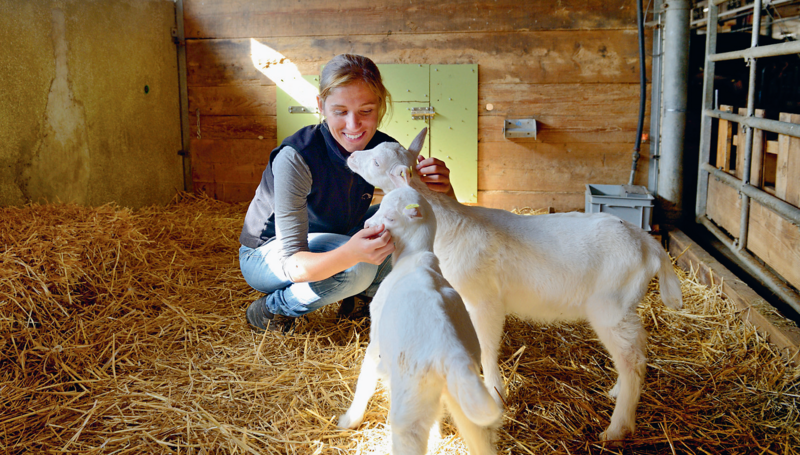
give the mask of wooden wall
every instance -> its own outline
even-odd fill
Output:
[[[303,74],[318,74],[320,66],[339,53],[358,53],[372,58],[376,63],[477,64],[479,69],[479,123],[478,200],[481,205],[510,209],[516,207],[552,207],[558,211],[583,209],[585,183],[627,184],[638,116],[639,81],[635,2],[616,0],[563,0],[548,2],[505,0],[460,1],[456,0],[343,0],[336,2],[321,0],[184,0],[193,186],[226,201],[245,201],[251,198],[269,154],[276,145],[275,85],[254,67],[250,54],[251,37],[273,48],[295,63]],[[540,124],[537,141],[507,141],[501,131],[506,116],[534,116]],[[646,184],[648,143],[644,143],[636,184]],[[201,122],[199,139],[197,133],[197,111]]]

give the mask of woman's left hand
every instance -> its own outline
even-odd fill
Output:
[[[433,191],[449,194],[452,193],[452,186],[449,178],[450,170],[443,161],[433,157],[425,158],[419,154],[416,168],[423,182]]]

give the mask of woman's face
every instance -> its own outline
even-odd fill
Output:
[[[333,137],[346,151],[351,153],[355,151],[364,150],[376,132],[379,121],[378,115],[379,97],[366,85],[360,82],[332,89],[324,102],[317,96],[320,112],[326,117],[328,125]]]

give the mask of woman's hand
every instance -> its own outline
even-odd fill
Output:
[[[382,224],[378,226],[368,227],[361,230],[351,237],[345,246],[357,260],[357,262],[364,262],[379,265],[396,249],[388,229],[387,231]]]
[[[447,194],[455,197],[453,189],[449,179],[450,171],[444,162],[436,158],[425,158],[419,154],[416,168],[423,182],[433,191]]]

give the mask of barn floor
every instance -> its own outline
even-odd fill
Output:
[[[385,453],[387,441],[387,396],[382,392],[371,402],[366,423],[356,432],[336,430],[336,417],[348,407],[368,336],[368,320],[336,321],[336,304],[304,319],[293,336],[253,333],[244,320],[244,309],[257,296],[240,277],[237,261],[238,236],[245,207],[182,194],[172,205],[132,211],[108,205],[94,209],[63,204],[0,208],[0,448],[5,453],[194,453],[258,453],[262,454]],[[677,312],[667,310],[651,291],[639,309],[650,335],[648,372],[635,437],[620,448],[605,447],[596,440],[609,421],[614,404],[605,394],[616,379],[608,356],[585,324],[543,326],[509,318],[502,348],[503,371],[510,387],[507,411],[497,442],[501,453],[740,454],[800,454],[800,368],[789,366],[772,346],[738,318],[733,305],[680,270],[686,308]],[[441,454],[467,453],[448,424],[431,452]]]

